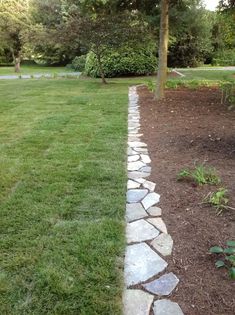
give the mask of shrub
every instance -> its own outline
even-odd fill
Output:
[[[82,56],[77,56],[73,59],[72,64],[72,68],[76,71],[78,71],[83,72],[85,69],[86,59],[86,55],[80,55]]]
[[[151,74],[155,72],[157,68],[157,59],[153,52],[153,50],[148,48],[144,48],[134,49],[129,47],[125,47],[117,51],[113,50],[109,50],[102,59],[103,69],[104,67],[104,73],[106,77],[113,77],[125,75],[142,75]],[[87,57],[86,61],[85,72],[88,75],[92,77],[100,77],[100,72],[98,66],[97,59],[94,53],[90,52]]]
[[[229,50],[226,50],[218,52],[214,55],[212,62],[212,65],[223,66],[234,66],[235,64],[235,50],[233,49]]]

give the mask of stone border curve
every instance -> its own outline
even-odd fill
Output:
[[[155,192],[156,184],[146,179],[151,175],[151,160],[148,151],[147,144],[141,142],[140,125],[140,114],[138,100],[137,86],[131,86],[129,90],[128,132],[128,146],[127,153],[128,157],[127,168],[128,173],[127,192],[126,215],[126,235],[127,243],[124,266],[124,276],[125,286],[123,297],[124,315],[184,315],[179,305],[168,298],[172,293],[180,280],[171,272],[165,272],[168,265],[164,258],[172,254],[173,241],[162,218],[162,209],[156,206],[160,200],[160,195]]]

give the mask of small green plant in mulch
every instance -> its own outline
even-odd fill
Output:
[[[230,207],[228,204],[229,203],[228,190],[222,187],[217,190],[218,191],[212,192],[211,192],[204,198],[204,202],[202,203],[206,203],[211,205],[216,208],[216,212],[219,216],[224,210],[235,210],[235,208]]]
[[[227,246],[223,248],[223,247],[218,246],[214,246],[209,249],[210,253],[219,255],[219,259],[216,261],[215,265],[217,268],[221,268],[222,267],[227,268],[229,275],[231,279],[235,279],[235,241],[228,240],[226,244]]]
[[[177,176],[177,179],[180,181],[184,180],[191,181],[195,182],[198,185],[203,185],[207,184],[211,185],[215,185],[221,182],[221,181],[214,168],[208,167],[203,166],[205,165],[199,165],[194,167],[196,168],[192,170],[186,169],[182,169]]]
[[[235,80],[232,81],[230,81],[222,82],[220,85],[220,89],[222,93],[221,98],[221,104],[227,104],[229,109],[234,109],[235,107]]]
[[[147,84],[147,87],[150,92],[154,93],[155,91],[155,85],[153,81],[152,80],[148,80],[146,84]]]

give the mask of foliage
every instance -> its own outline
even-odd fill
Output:
[[[106,77],[112,77],[124,75],[142,75],[154,73],[156,71],[157,63],[157,58],[155,57],[151,48],[147,48],[141,47],[134,49],[128,46],[118,50],[111,49],[106,52],[102,58],[103,70]],[[87,58],[85,70],[86,74],[93,77],[100,77],[100,73],[97,59],[96,55],[92,52],[90,52]]]
[[[229,275],[231,279],[235,279],[235,241],[230,240],[228,241],[227,242],[227,246],[224,248],[223,248],[219,246],[214,246],[210,248],[210,253],[219,255],[222,257],[218,260],[217,260],[215,264],[217,268],[219,268],[223,267],[227,268]]]
[[[217,52],[213,55],[212,65],[223,66],[234,66],[235,64],[235,50],[233,49],[229,49],[225,50],[221,50]]]
[[[149,91],[153,93],[155,92],[156,86],[152,80],[148,80],[146,84]]]
[[[210,167],[206,167],[203,165],[197,165],[194,170],[184,169],[179,172],[178,177],[177,175],[178,180],[187,180],[194,181],[196,184],[201,185],[209,184],[210,185],[215,185],[221,182],[221,181],[217,174],[216,173],[215,169]]]
[[[229,199],[228,196],[228,190],[224,188],[218,188],[220,189],[215,192],[210,192],[204,199],[205,202],[215,207],[216,208],[216,212],[219,216],[223,211],[223,210],[232,209],[234,209],[228,206]]]
[[[77,56],[73,59],[72,64],[72,69],[75,69],[73,70],[82,72],[85,70],[86,58],[88,56],[84,55],[80,55],[82,56]]]
[[[229,109],[233,109],[235,106],[235,80],[231,81],[223,82],[220,84],[220,88],[222,93],[221,99],[221,103],[230,105],[229,106]]]

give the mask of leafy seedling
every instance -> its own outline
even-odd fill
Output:
[[[220,255],[220,259],[216,261],[215,266],[218,268],[224,267],[227,268],[229,275],[231,279],[235,279],[235,241],[228,240],[226,244],[227,246],[224,248],[223,248],[219,246],[215,246],[210,248],[210,253]]]
[[[211,185],[215,185],[221,182],[221,181],[217,174],[216,173],[215,169],[210,167],[206,167],[203,165],[197,165],[194,170],[190,170],[186,169],[181,170],[177,177],[179,181],[180,180],[190,180],[194,182],[198,185],[203,185],[207,184]]]
[[[219,216],[223,211],[224,210],[235,210],[235,208],[233,208],[228,205],[229,201],[228,194],[228,190],[224,188],[219,188],[219,190],[215,192],[210,192],[204,199],[204,203],[207,203],[215,207],[216,208],[216,212]]]
[[[147,87],[150,92],[154,93],[155,91],[155,85],[153,81],[151,80],[150,79],[147,83]]]

